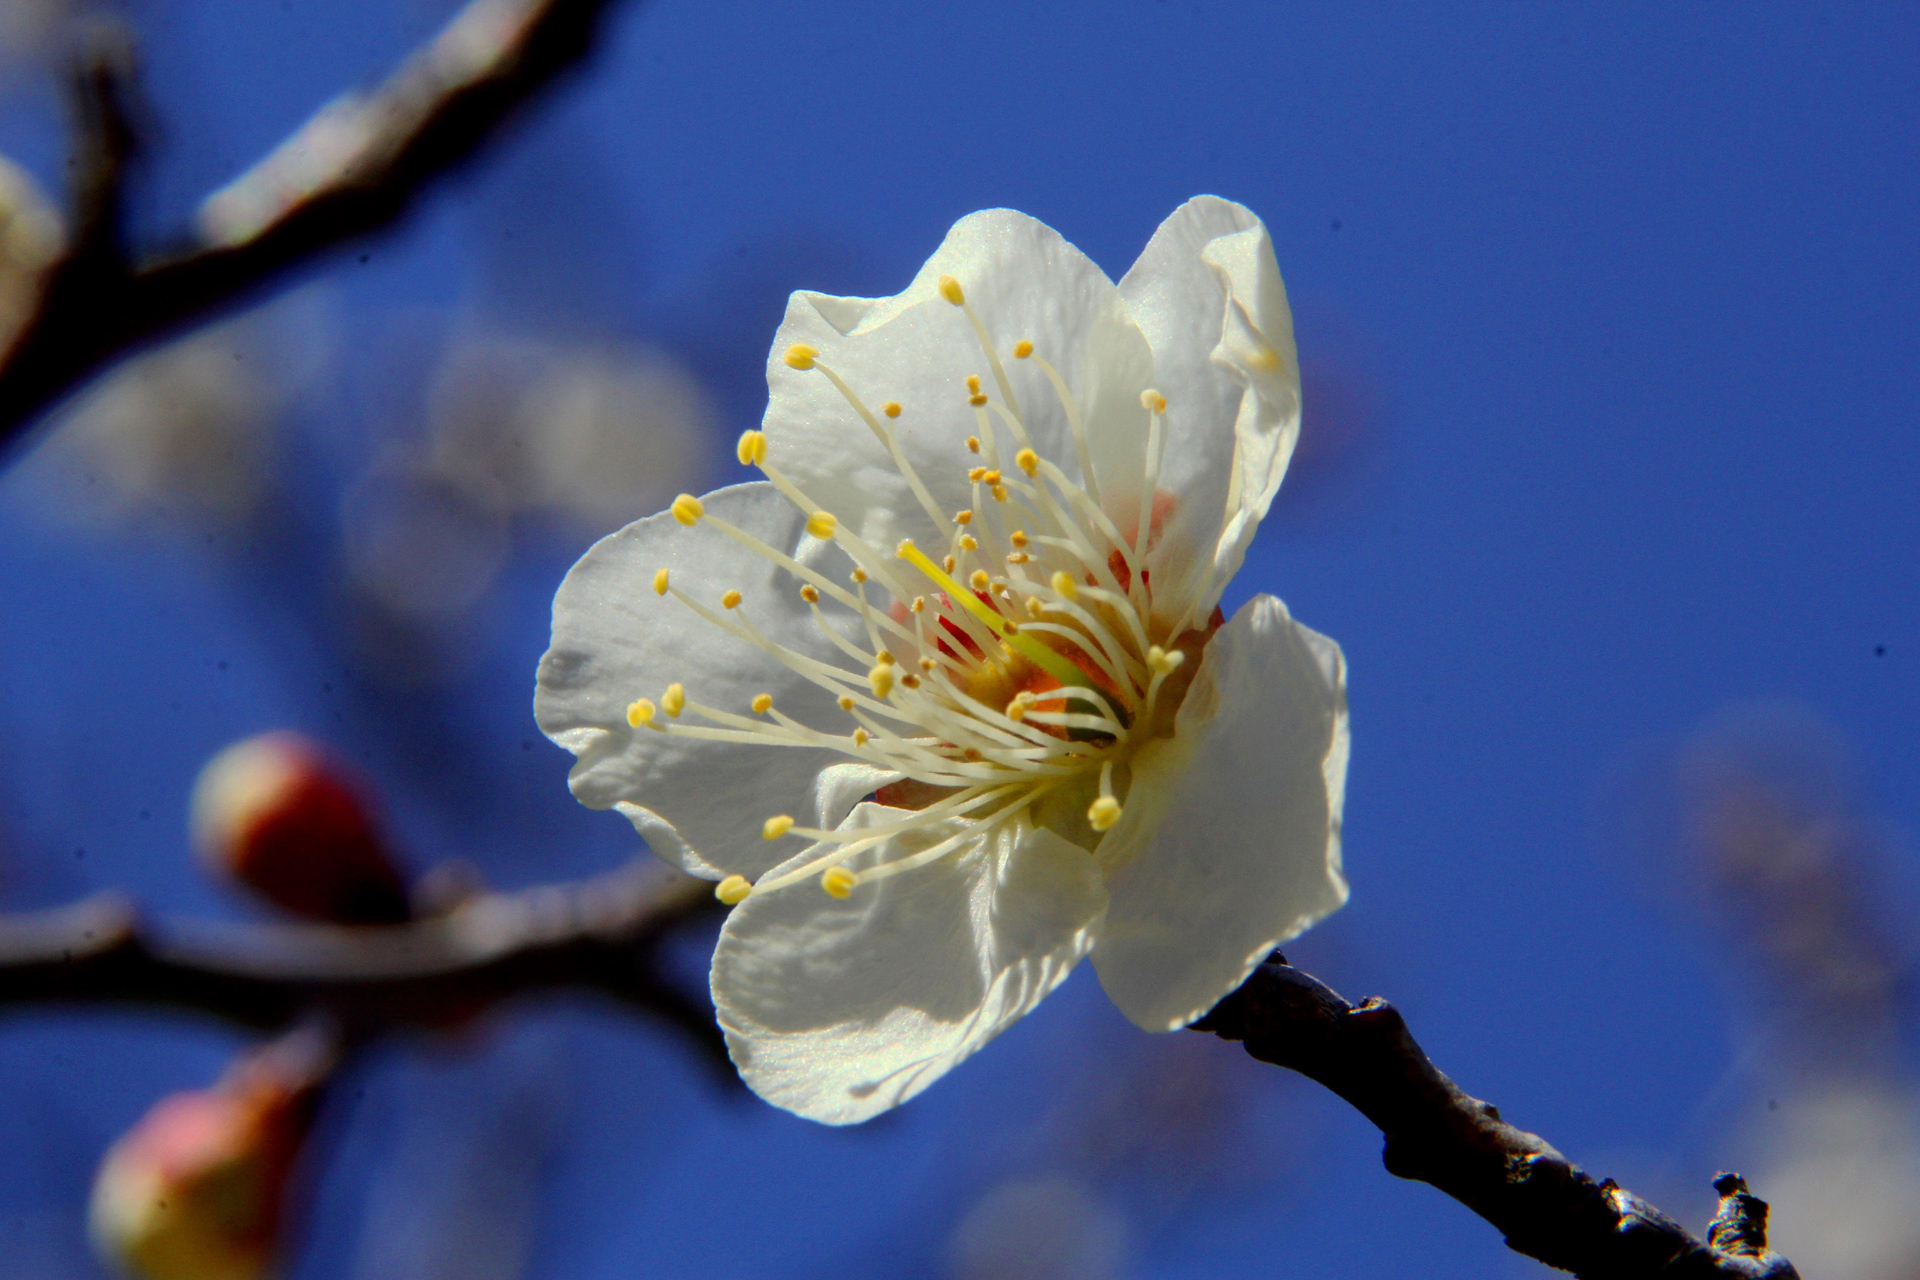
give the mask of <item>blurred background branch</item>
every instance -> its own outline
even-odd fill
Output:
[[[1469,1096],[1433,1065],[1411,1035],[1398,1011],[1379,997],[1353,1004],[1276,955],[1192,1028],[1244,1042],[1249,1055],[1290,1068],[1323,1085],[1359,1110],[1385,1134],[1384,1164],[1394,1175],[1431,1184],[1469,1207],[1502,1231],[1510,1248],[1588,1280],[1624,1280],[1628,1277],[1723,1277],[1741,1280],[1798,1280],[1793,1265],[1767,1248],[1766,1209],[1736,1174],[1722,1174],[1714,1184],[1722,1199],[1704,1244],[1669,1217],[1611,1181],[1597,1182],[1542,1139],[1502,1121],[1497,1108]]]
[[[437,915],[394,926],[343,926],[314,923],[201,925],[193,929],[149,926],[125,900],[109,894],[58,910],[0,919],[0,1005],[48,1003],[167,1007],[207,1014],[252,1030],[278,1032],[315,1015],[328,1018],[350,1044],[393,1030],[454,1028],[502,1001],[537,991],[583,989],[663,1018],[699,1046],[726,1081],[737,1083],[710,1008],[680,991],[659,971],[655,949],[671,930],[707,915],[715,905],[709,884],[637,864],[570,886],[476,895]]]
[[[395,223],[432,182],[469,159],[522,104],[587,55],[614,0],[474,0],[373,93],[344,95],[320,111],[269,155],[202,203],[197,224],[178,247],[141,259],[127,243],[120,199],[138,150],[137,78],[131,42],[115,29],[99,29],[83,45],[72,76],[77,135],[67,248],[41,275],[40,294],[0,357],[0,446],[14,440],[47,408],[111,361],[252,297],[265,284],[341,245]]]

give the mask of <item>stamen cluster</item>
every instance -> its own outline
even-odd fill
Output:
[[[839,665],[774,642],[757,626],[742,591],[725,588],[716,607],[683,590],[663,567],[652,587],[831,695],[852,723],[837,730],[802,723],[759,694],[747,713],[695,702],[680,683],[628,706],[628,723],[672,735],[771,746],[828,748],[918,785],[895,820],[840,832],[802,826],[783,813],[763,822],[764,839],[809,839],[808,855],[752,884],[736,873],[721,881],[716,894],[727,903],[817,877],[826,894],[845,899],[856,887],[931,863],[1003,823],[1034,823],[1036,810],[1056,796],[1091,796],[1066,835],[1090,846],[1123,815],[1115,774],[1144,741],[1168,732],[1185,680],[1167,683],[1210,634],[1213,620],[1196,630],[1195,605],[1157,619],[1147,562],[1168,403],[1156,390],[1141,394],[1149,426],[1137,521],[1127,537],[1103,504],[1080,408],[1061,374],[1024,338],[1010,348],[1013,358],[1032,362],[1052,386],[1073,437],[1078,479],[1037,450],[995,342],[955,277],[942,276],[938,292],[969,320],[999,397],[990,396],[977,373],[964,380],[977,432],[966,439],[970,507],[943,511],[903,449],[895,425],[907,408],[888,400],[877,415],[811,345],[792,345],[784,363],[826,378],[876,437],[935,529],[948,530],[945,546],[923,548],[909,538],[883,552],[824,509],[770,461],[766,434],[748,430],[737,445],[740,463],[757,467],[804,516],[809,537],[836,545],[854,565],[846,584],[706,510],[699,499],[683,493],[670,509],[682,526],[708,525],[787,572],[825,638],[845,659]],[[914,829],[961,816],[970,821],[960,833],[888,862],[853,870],[847,861]],[[849,637],[822,609],[823,596],[853,611],[864,635]]]

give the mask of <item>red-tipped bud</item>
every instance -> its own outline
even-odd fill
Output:
[[[97,1249],[106,1260],[145,1280],[260,1280],[273,1272],[282,1239],[288,1185],[330,1057],[314,1038],[297,1036],[240,1062],[212,1089],[175,1094],[162,1100],[109,1150],[96,1176],[90,1207],[90,1228]]]
[[[407,887],[388,855],[364,801],[321,746],[293,733],[275,732],[242,741],[223,750],[202,769],[192,800],[192,824],[196,846],[210,870],[238,881],[288,911],[307,918],[343,924],[398,923],[411,917]]]

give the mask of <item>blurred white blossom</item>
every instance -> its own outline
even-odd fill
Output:
[[[475,497],[497,503],[509,512],[546,512],[570,521],[574,532],[598,535],[666,504],[675,493],[701,480],[703,442],[712,430],[713,412],[698,379],[672,356],[650,348],[573,347],[488,335],[456,344],[439,371],[430,396],[433,465],[466,485]]]
[[[298,294],[271,307],[203,331],[133,359],[105,376],[63,413],[28,465],[31,482],[40,488],[45,514],[57,521],[85,526],[114,525],[160,517],[216,526],[236,524],[259,510],[276,486],[276,438],[282,409],[325,359],[328,329],[323,307]]]
[[[1673,809],[1660,811],[1676,841],[1693,918],[1712,922],[1745,990],[1754,1046],[1733,1071],[1751,1077],[1736,1134],[1740,1167],[1771,1208],[1771,1243],[1805,1275],[1844,1280],[1915,1280],[1920,1270],[1920,1107],[1901,1033],[1912,952],[1906,895],[1891,874],[1902,839],[1864,805],[1852,748],[1842,730],[1814,708],[1777,700],[1724,707],[1689,737],[1674,763]]]
[[[351,585],[374,604],[400,618],[426,624],[452,622],[475,607],[490,590],[508,554],[508,533],[498,503],[476,498],[471,486],[429,466],[402,461],[375,467],[346,494],[342,515],[342,551]]]
[[[1779,1126],[1770,1136],[1771,1151],[1754,1182],[1771,1205],[1770,1234],[1773,1247],[1792,1260],[1803,1275],[1835,1280],[1914,1280],[1920,1269],[1920,1135],[1913,1096],[1895,1087],[1866,1084],[1805,1093],[1780,1100]]]
[[[1116,1280],[1128,1274],[1129,1241],[1126,1220],[1079,1181],[1055,1176],[1004,1182],[990,1189],[975,1203],[952,1234],[948,1248],[949,1270],[956,1280]]]

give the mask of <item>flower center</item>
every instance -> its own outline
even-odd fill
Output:
[[[972,505],[959,511],[942,511],[902,448],[893,426],[904,406],[886,401],[877,413],[808,345],[789,347],[786,364],[827,378],[876,437],[946,545],[925,548],[907,539],[885,553],[849,529],[768,461],[768,438],[757,430],[742,435],[737,452],[805,515],[810,536],[837,545],[854,565],[847,585],[707,511],[691,494],[677,497],[670,510],[683,526],[705,523],[787,571],[820,630],[845,662],[828,662],[770,640],[751,620],[740,590],[723,590],[717,609],[690,596],[661,569],[653,587],[835,697],[850,722],[835,729],[803,724],[759,694],[747,714],[693,702],[679,682],[628,707],[629,724],[670,734],[769,746],[826,748],[901,776],[875,796],[901,813],[879,824],[838,832],[800,826],[784,813],[762,823],[765,839],[806,838],[808,855],[753,884],[731,875],[716,890],[726,903],[815,878],[831,896],[846,897],[859,885],[928,864],[1007,825],[1046,827],[1091,850],[1120,819],[1130,760],[1144,743],[1170,734],[1202,650],[1222,619],[1155,607],[1147,556],[1150,540],[1173,508],[1173,497],[1158,486],[1167,402],[1156,390],[1141,394],[1150,424],[1140,502],[1128,537],[1103,506],[1080,409],[1061,374],[1022,339],[1010,354],[1039,368],[1057,396],[1072,435],[1081,477],[1077,482],[1035,448],[993,339],[955,278],[940,277],[940,294],[966,315],[1000,397],[989,396],[977,374],[965,379],[976,430],[953,465],[965,470]],[[916,851],[855,870],[846,864],[858,854],[951,819],[962,819],[958,832]],[[822,610],[824,596],[854,612],[865,636],[851,640]]]

